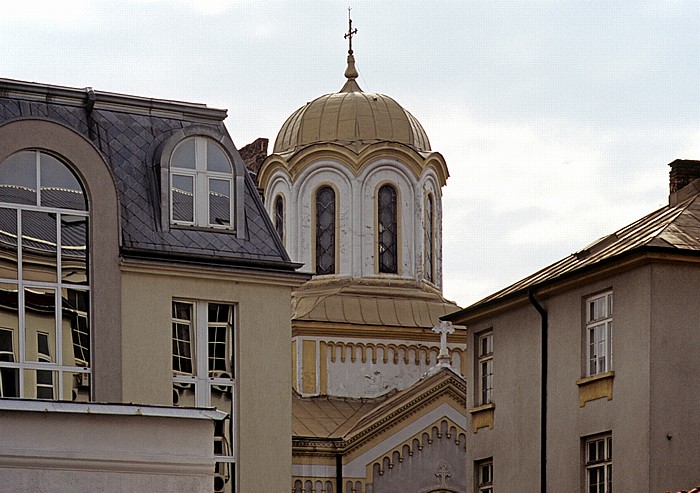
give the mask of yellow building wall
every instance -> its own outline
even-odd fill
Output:
[[[288,491],[291,472],[291,355],[289,349],[291,334],[290,298],[293,281],[288,277],[241,271],[212,270],[150,265],[145,263],[122,265],[123,381],[124,402],[172,405],[172,378],[171,303],[173,299],[227,303],[235,305],[237,342],[235,347],[237,406],[234,411],[237,431],[237,459],[238,491]]]

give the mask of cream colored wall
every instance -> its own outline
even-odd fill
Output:
[[[213,433],[213,420],[158,417],[135,415],[103,415],[88,412],[87,404],[81,413],[16,411],[0,410],[3,438],[0,444],[0,490],[9,492],[56,493],[92,492],[97,493],[130,492],[154,492],[211,493],[213,468],[207,457],[212,454],[213,446],[209,438]]]
[[[650,374],[649,370],[651,298],[651,266],[644,266],[631,271],[592,282],[548,298],[542,296],[537,299],[547,311],[549,320],[547,486],[549,491],[566,491],[583,487],[582,438],[611,430],[613,441],[613,486],[616,491],[662,491],[649,488],[650,447],[649,438]],[[494,488],[500,490],[518,490],[524,483],[537,490],[540,481],[540,429],[541,321],[539,315],[528,302],[503,314],[468,325],[470,337],[469,347],[475,347],[474,334],[491,327],[494,331],[494,429],[482,428],[468,442],[468,485],[474,482],[474,461],[489,457],[494,458]],[[583,308],[586,297],[611,288],[614,295],[613,371],[613,400],[603,398],[587,402],[584,407],[579,407],[579,388],[575,382],[584,375]],[[468,398],[468,407],[475,405],[473,392]],[[470,368],[476,369],[472,350]]]
[[[160,270],[147,265],[124,265],[122,290],[124,397],[126,402],[172,405],[171,340],[171,302],[173,298],[231,303],[236,305],[237,321],[236,365],[238,446],[237,470],[240,491],[287,491],[291,474],[291,356],[288,343],[291,339],[290,282],[260,273],[243,273],[223,270],[178,269],[171,264]]]
[[[700,265],[687,263],[672,265],[655,264],[652,268],[653,292],[653,303],[651,307],[651,412],[649,441],[651,450],[649,465],[650,491],[676,491],[688,489],[700,484],[700,472],[697,459],[700,455],[700,415],[698,411],[698,402],[700,391],[700,281]]]

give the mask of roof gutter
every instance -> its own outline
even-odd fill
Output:
[[[547,443],[547,397],[548,363],[548,315],[546,311],[535,298],[534,289],[528,290],[528,299],[532,305],[538,312],[541,318],[541,404],[540,427],[540,477],[541,493],[546,493],[547,489],[546,463]]]

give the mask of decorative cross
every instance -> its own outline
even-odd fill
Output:
[[[454,333],[455,330],[451,323],[447,321],[441,321],[440,324],[433,327],[432,331],[440,334],[441,338],[440,343],[440,351],[438,357],[438,366],[450,368],[450,360],[451,360],[447,346],[447,335]]]
[[[440,478],[441,482],[440,488],[446,488],[446,478],[451,477],[453,472],[448,468],[447,464],[442,462],[435,473],[435,476]]]
[[[352,26],[352,22],[350,14],[352,8],[348,7],[349,28],[348,32],[344,34],[344,38],[349,40],[349,49],[348,53],[353,55],[352,44],[352,39],[353,35],[357,34],[357,28],[353,29]]]

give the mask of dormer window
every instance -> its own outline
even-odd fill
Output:
[[[221,147],[211,139],[199,135],[185,139],[176,146],[170,161],[170,218],[172,224],[232,229],[233,212],[233,175],[231,162]]]

